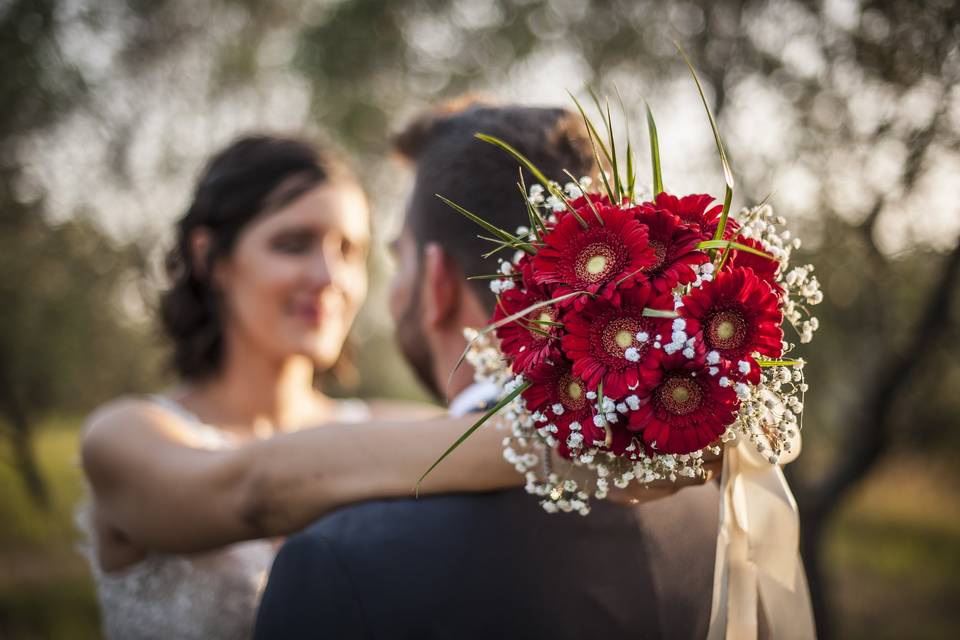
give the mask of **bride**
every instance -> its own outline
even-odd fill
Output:
[[[161,302],[162,324],[172,345],[179,386],[160,396],[118,398],[92,413],[82,436],[82,463],[92,496],[77,515],[90,540],[86,549],[98,591],[106,636],[112,638],[241,638],[250,636],[259,596],[280,537],[295,532],[338,506],[377,497],[409,497],[416,478],[475,417],[452,417],[415,404],[332,400],[314,385],[314,378],[337,364],[346,336],[367,289],[368,207],[357,181],[336,158],[303,140],[254,135],[237,141],[212,158],[197,186],[191,206],[179,222],[167,266],[172,283]],[[523,478],[501,459],[500,433],[481,429],[455,452],[453,463],[439,466],[422,487],[426,493],[485,491],[520,485]],[[669,494],[672,489],[644,492],[645,500]]]

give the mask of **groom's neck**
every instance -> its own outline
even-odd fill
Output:
[[[488,324],[490,314],[473,292],[465,286],[456,312],[445,326],[438,327],[432,338],[433,364],[436,386],[447,403],[474,383],[474,368],[463,359],[468,342],[464,335],[464,328],[481,329]]]
[[[474,368],[465,361],[460,362],[467,344],[461,329],[456,332],[451,332],[436,344],[434,350],[433,367],[436,388],[440,391],[441,399],[447,404],[474,382]]]

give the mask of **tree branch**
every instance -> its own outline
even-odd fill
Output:
[[[867,394],[849,423],[854,425],[845,450],[849,454],[833,465],[822,480],[805,493],[801,507],[815,518],[820,518],[832,511],[852,484],[865,474],[890,447],[894,426],[892,409],[896,401],[949,325],[950,319],[949,311],[960,289],[960,238],[958,243],[948,255],[937,283],[927,301],[921,319],[911,333],[913,339],[902,351],[889,354],[885,364],[879,367]]]

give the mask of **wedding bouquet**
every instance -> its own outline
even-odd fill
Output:
[[[526,201],[527,224],[513,232],[499,228],[438,194],[448,205],[480,226],[494,245],[487,257],[503,251],[498,273],[474,277],[489,279],[498,300],[490,326],[465,332],[470,342],[461,360],[472,363],[477,379],[504,389],[502,399],[468,430],[428,469],[424,476],[491,417],[510,433],[504,439],[504,457],[526,476],[526,488],[548,512],[590,513],[589,497],[605,498],[610,488],[705,475],[704,458],[723,454],[713,592],[708,639],[757,637],[761,606],[770,637],[816,637],[800,554],[798,509],[780,466],[798,455],[804,392],[803,359],[794,356],[796,345],[784,336],[788,324],[802,344],[810,341],[819,324],[809,309],[823,299],[811,265],[791,266],[791,254],[801,245],[767,203],[731,212],[734,180],[720,134],[692,64],[680,48],[692,74],[711,125],[726,184],[722,204],[705,194],[678,196],[664,190],[656,126],[648,105],[646,110],[652,166],[652,193],[646,195],[638,188],[629,134],[624,162],[620,163],[610,109],[593,96],[605,132],[602,136],[575,99],[590,137],[598,169],[598,182],[570,175],[564,187],[548,178],[507,142],[479,133],[477,137],[510,153],[538,181],[528,189],[520,173],[519,189]],[[553,465],[554,453],[567,463]]]
[[[784,337],[784,325],[789,323],[802,343],[809,342],[819,323],[808,310],[823,298],[811,265],[790,267],[791,253],[801,245],[767,203],[732,213],[733,177],[715,121],[691,66],[714,136],[727,184],[722,204],[705,194],[679,196],[666,192],[662,181],[656,125],[648,105],[647,116],[653,174],[651,195],[638,188],[631,144],[627,141],[625,162],[619,162],[610,109],[594,97],[605,135],[601,135],[576,99],[590,136],[599,171],[599,181],[571,176],[565,187],[548,179],[525,157],[504,141],[480,134],[476,136],[509,152],[539,181],[529,188],[520,181],[529,223],[512,233],[494,226],[440,195],[445,202],[483,228],[495,244],[491,254],[505,250],[511,257],[501,259],[499,274],[485,275],[498,299],[491,325],[471,334],[465,355],[479,376],[504,388],[504,398],[454,444],[438,462],[492,416],[510,431],[504,442],[504,456],[527,478],[527,491],[540,496],[545,510],[588,513],[590,495],[603,499],[612,485],[703,476],[705,454],[720,454],[722,444],[740,439],[749,442],[768,465],[776,465],[797,439],[803,408],[803,359],[792,357],[796,345]],[[550,465],[550,449],[574,466],[593,470],[592,482],[579,481]]]

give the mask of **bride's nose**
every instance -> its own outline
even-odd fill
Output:
[[[323,242],[317,251],[312,252],[307,267],[307,276],[311,285],[319,289],[325,288],[331,285],[336,275],[339,265],[339,259],[328,243]]]

